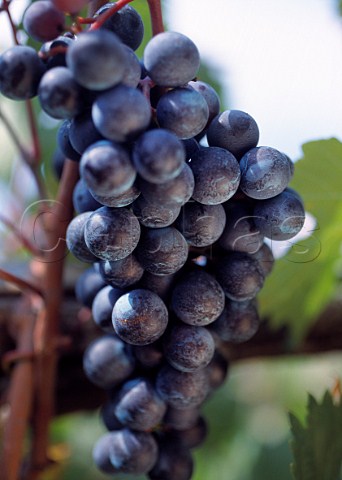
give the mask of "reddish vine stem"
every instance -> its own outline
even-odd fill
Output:
[[[17,28],[15,24],[14,23],[10,10],[9,11],[10,0],[3,0],[3,9],[6,13],[7,14],[11,29],[13,38],[16,45],[19,45],[19,43],[17,35]]]
[[[59,336],[60,308],[63,293],[62,288],[63,272],[66,246],[64,241],[67,227],[73,216],[73,210],[72,197],[73,189],[78,179],[78,163],[66,160],[56,201],[53,208],[54,229],[48,230],[47,235],[50,244],[57,246],[48,252],[43,275],[45,307],[37,319],[35,346],[36,356],[36,389],[33,422],[32,469],[38,470],[47,464],[47,450],[49,442],[49,426],[54,414],[55,385],[58,355],[56,348],[56,340]]]
[[[147,1],[149,8],[151,20],[152,28],[152,32],[153,36],[154,36],[160,33],[164,32],[163,18],[162,14],[161,1],[159,0],[147,0]]]
[[[128,4],[132,2],[134,0],[118,0],[114,5],[98,17],[98,18],[91,26],[89,30],[96,30],[100,28],[106,21],[118,11]]]
[[[0,110],[0,118],[3,124],[7,130],[15,146],[19,152],[24,161],[29,165],[30,165],[32,161],[30,152],[24,147],[20,140],[11,123],[7,117],[1,109]]]
[[[41,256],[42,252],[38,249],[25,237],[17,226],[11,221],[5,217],[0,213],[0,222],[2,223],[14,233],[17,238],[28,251],[32,254],[37,256]]]
[[[32,292],[33,292],[41,297],[43,297],[43,291],[37,286],[32,283],[20,278],[15,275],[0,268],[0,279],[13,284],[17,286],[19,289],[24,290],[28,290]]]
[[[32,100],[26,100],[26,109],[31,136],[32,142],[32,165],[38,166],[40,162],[41,158],[41,149],[36,120],[35,115],[33,109]]]

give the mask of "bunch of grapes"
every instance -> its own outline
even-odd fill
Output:
[[[91,265],[77,280],[76,295],[82,304],[92,309],[93,319],[104,333],[87,347],[84,357],[84,371],[89,380],[109,393],[100,415],[109,432],[99,439],[93,450],[93,459],[101,471],[108,473],[146,474],[153,480],[185,480],[191,478],[193,467],[192,450],[204,441],[207,429],[200,407],[225,380],[229,364],[222,354],[224,344],[245,342],[255,334],[260,323],[256,297],[273,265],[273,255],[264,239],[280,241],[294,237],[302,229],[305,214],[301,197],[287,186],[293,174],[293,165],[288,156],[272,147],[258,146],[259,132],[256,122],[249,114],[236,110],[220,112],[220,100],[212,86],[196,78],[200,63],[198,48],[188,37],[176,32],[161,32],[148,42],[141,60],[134,53],[141,43],[144,32],[141,16],[130,6],[125,6],[111,16],[107,15],[113,4],[104,5],[94,16],[95,24],[77,34],[66,32],[64,9],[74,14],[85,2],[38,0],[25,11],[23,24],[29,36],[43,43],[39,53],[27,46],[14,46],[0,56],[0,91],[9,98],[21,100],[38,95],[42,109],[49,115],[62,121],[57,134],[58,147],[54,159],[56,170],[62,166],[65,157],[79,163],[80,179],[75,187],[73,198],[76,215],[67,229],[67,246],[76,258]],[[106,20],[96,29],[102,15],[106,15]]]

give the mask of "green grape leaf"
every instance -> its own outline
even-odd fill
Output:
[[[290,186],[298,191],[304,201],[306,211],[315,217],[317,222],[310,238],[294,244],[288,241],[287,245],[291,247],[286,256],[277,260],[274,270],[266,281],[265,286],[260,295],[261,314],[269,319],[271,325],[276,328],[285,324],[289,327],[293,338],[298,340],[304,336],[307,330],[331,299],[336,290],[338,283],[336,263],[341,254],[342,232],[342,143],[335,139],[310,142],[303,146],[304,157],[296,163],[294,178]]]
[[[290,414],[290,420],[293,437],[291,446],[293,451],[294,461],[291,467],[292,473],[295,480],[341,480],[342,456],[342,403],[334,404],[331,394],[327,391],[320,405],[310,394],[308,404],[307,425],[303,426],[299,420],[292,414]]]

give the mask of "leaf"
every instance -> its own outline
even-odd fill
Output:
[[[306,210],[316,218],[317,224],[310,238],[295,244],[287,244],[292,247],[286,256],[278,260],[260,295],[261,314],[270,318],[270,322],[275,328],[285,324],[289,326],[294,339],[300,339],[330,300],[335,292],[338,282],[335,265],[341,253],[342,233],[342,143],[335,139],[310,142],[303,146],[304,157],[296,164],[294,179],[291,186],[298,191],[303,198]]]
[[[330,393],[326,392],[321,405],[309,394],[308,408],[307,425],[303,426],[299,420],[292,414],[290,414],[290,420],[292,433],[294,438],[291,445],[294,457],[294,462],[291,466],[293,476],[295,480],[341,480],[342,454],[342,403],[334,405],[332,397]]]

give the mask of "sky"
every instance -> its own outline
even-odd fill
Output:
[[[167,0],[165,4],[169,29],[182,32],[190,37],[197,45],[203,59],[219,71],[219,77],[226,93],[226,104],[231,108],[246,111],[256,119],[260,130],[260,145],[268,145],[283,151],[295,160],[301,157],[301,145],[311,140],[334,137],[342,140],[342,18],[337,15],[337,0]]]

